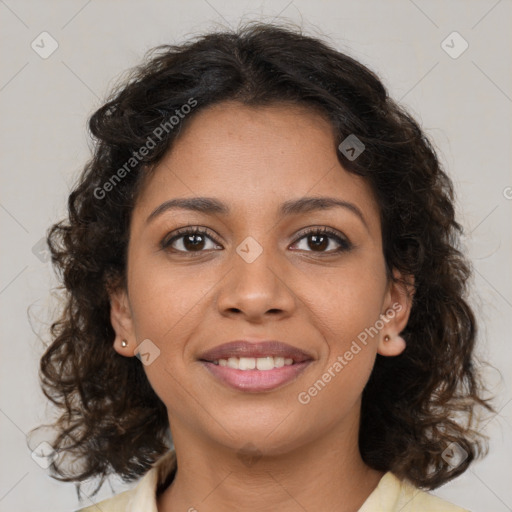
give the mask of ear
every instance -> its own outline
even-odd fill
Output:
[[[384,310],[381,315],[381,319],[384,325],[379,334],[379,339],[377,351],[380,355],[387,356],[396,356],[402,353],[406,347],[406,341],[399,335],[406,327],[410,314],[412,306],[414,293],[414,276],[410,275],[405,275],[394,269],[393,274],[394,279],[390,279],[386,295],[383,306]]]
[[[136,341],[131,310],[127,293],[122,287],[109,293],[110,299],[110,313],[111,323],[116,335],[113,347],[120,355],[131,357],[135,356]]]

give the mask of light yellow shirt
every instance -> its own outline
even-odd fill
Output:
[[[419,489],[404,481],[400,481],[392,472],[386,472],[374,490],[368,497],[358,512],[470,512],[466,510]],[[75,512],[138,512],[158,512],[156,498],[156,492],[158,484],[164,482],[167,476],[176,469],[175,452],[171,450],[157,461],[153,466],[142,478],[133,489],[121,493],[111,498],[102,501],[95,505],[80,509]]]

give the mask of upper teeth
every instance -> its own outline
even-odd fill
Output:
[[[235,369],[244,370],[256,369],[261,370],[269,370],[282,367],[285,365],[293,365],[293,359],[289,358],[268,356],[259,358],[247,357],[243,357],[239,358],[235,357],[231,357],[227,359],[222,359],[213,361],[216,365],[225,366]]]

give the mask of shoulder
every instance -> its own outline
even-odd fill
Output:
[[[86,507],[73,512],[135,512],[155,510],[157,509],[156,499],[158,486],[174,475],[177,468],[176,462],[176,458],[174,450],[170,450],[162,456],[153,466],[136,484],[134,488],[123,492],[110,498],[97,503],[93,503]]]
[[[400,482],[402,490],[401,497],[401,502],[397,509],[403,512],[470,512],[470,511],[417,488],[406,482]]]
[[[460,507],[422,490],[417,488],[408,482],[398,479],[392,472],[387,472],[382,478],[377,487],[368,498],[358,512],[467,512],[471,512],[466,509]]]
[[[129,490],[121,493],[117,495],[86,507],[75,511],[76,512],[98,512],[99,509],[102,512],[126,512],[127,508],[131,502],[133,498],[134,494],[134,490]]]

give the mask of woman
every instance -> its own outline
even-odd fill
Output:
[[[116,473],[129,482],[143,476],[134,488],[97,505],[103,511],[335,510],[339,512],[464,510],[426,493],[462,473],[483,450],[483,442],[472,421],[477,405],[490,409],[474,368],[475,318],[465,298],[468,264],[456,246],[461,229],[454,216],[452,185],[419,125],[389,97],[377,76],[355,60],[298,31],[256,23],[236,32],[210,33],[182,45],[158,47],[91,118],[89,127],[98,144],[69,199],[69,219],[53,226],[48,236],[53,262],[60,271],[67,294],[62,317],[52,326],[53,342],[41,360],[42,385],[48,397],[63,410],[56,427],[54,475],[63,481],[80,481]]]

